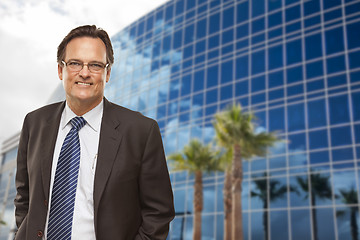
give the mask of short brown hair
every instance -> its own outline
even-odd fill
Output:
[[[84,37],[100,38],[104,43],[106,47],[106,54],[107,62],[110,66],[112,65],[114,61],[113,50],[112,46],[111,41],[106,31],[100,28],[98,28],[94,25],[83,25],[85,26],[80,26],[71,30],[68,34],[62,41],[58,47],[57,56],[57,61],[60,65],[62,60],[63,61],[65,57],[66,47],[71,40],[75,38]]]

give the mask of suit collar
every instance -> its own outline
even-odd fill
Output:
[[[53,157],[56,141],[62,113],[65,106],[65,102],[64,102],[53,105],[55,107],[54,111],[49,111],[49,113],[46,117],[46,120],[41,132],[43,134],[41,138],[41,149],[43,149],[43,154],[41,158],[41,165],[42,177],[44,193],[47,198],[49,197],[49,193],[51,174],[51,170]]]
[[[102,122],[100,132],[100,136],[98,153],[98,157],[95,175],[94,186],[94,211],[95,228],[97,225],[97,214],[99,203],[109,177],[112,170],[113,164],[115,159],[121,142],[122,136],[122,131],[120,117],[118,113],[115,109],[112,103],[111,103],[104,97],[104,110]]]

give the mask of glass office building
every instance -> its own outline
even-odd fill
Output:
[[[112,37],[115,59],[111,79],[106,88],[105,95],[109,100],[142,113],[157,120],[162,133],[166,154],[180,151],[193,137],[208,143],[213,140],[214,130],[212,125],[214,114],[236,101],[246,110],[256,114],[257,131],[276,131],[282,141],[269,150],[269,154],[264,158],[256,158],[244,162],[244,173],[242,198],[244,239],[249,240],[265,239],[278,240],[333,240],[358,239],[360,220],[359,216],[360,132],[360,1],[348,0],[176,0],[168,2],[138,20]],[[192,239],[193,215],[193,192],[194,176],[185,172],[170,172],[175,199],[176,217],[172,223],[168,239]],[[223,239],[223,189],[224,173],[218,172],[204,176],[204,206],[202,218],[202,239]],[[2,171],[0,187],[7,176]],[[1,239],[3,231],[4,227],[0,225]]]

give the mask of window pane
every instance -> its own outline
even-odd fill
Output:
[[[297,105],[292,105],[288,106],[288,130],[291,131],[301,130],[305,128],[304,115],[305,117],[304,110],[304,105],[302,104],[295,104]]]
[[[344,50],[343,30],[341,26],[340,28],[332,29],[325,32],[326,42],[326,52],[328,55],[331,54],[341,51],[345,51]]]
[[[315,131],[309,132],[309,145],[310,149],[328,148],[328,140],[327,131],[325,130],[318,130],[320,131]]]
[[[327,125],[326,124],[326,109],[325,100],[323,99],[319,99],[321,100],[311,101],[307,103],[308,109],[308,122],[309,128],[319,127]]]
[[[330,123],[333,124],[345,123],[350,121],[349,114],[349,110],[348,99],[347,95],[340,95],[342,96],[330,97],[329,100],[329,105],[330,119]]]
[[[350,145],[352,141],[351,138],[351,131],[349,126],[345,126],[345,127],[332,128],[331,131],[331,142],[332,146],[335,146]]]
[[[322,56],[322,49],[321,36],[320,34],[316,34],[316,35],[309,36],[305,38],[306,54],[306,59],[308,60]]]

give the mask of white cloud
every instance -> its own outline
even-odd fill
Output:
[[[87,24],[94,24],[104,29],[112,36],[131,23],[167,1],[163,0],[107,0],[101,1],[89,0],[85,2],[80,0],[0,0],[0,70],[1,74],[0,83],[0,142],[14,134],[21,129],[21,124],[26,113],[46,104],[53,92],[60,83],[57,76],[56,54],[57,46],[65,35],[76,26]]]

